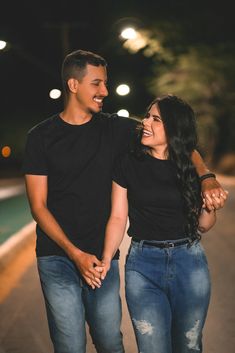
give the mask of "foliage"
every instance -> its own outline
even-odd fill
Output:
[[[223,154],[235,151],[235,107],[234,103],[235,93],[235,46],[229,43],[221,45],[197,45],[184,47],[184,51],[178,52],[171,51],[170,61],[165,56],[164,60],[159,61],[159,55],[154,55],[153,77],[150,81],[149,89],[152,94],[157,95],[168,93],[172,93],[180,96],[188,101],[193,107],[197,114],[200,140],[208,160],[215,163]],[[165,49],[169,53],[170,47]]]

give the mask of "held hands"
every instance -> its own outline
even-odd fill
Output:
[[[102,266],[96,266],[96,270],[100,273],[100,279],[103,280],[104,280],[106,276],[108,271],[109,271],[111,265],[111,261],[106,259],[103,259],[102,262]],[[96,283],[96,281],[92,281],[92,285],[96,287],[100,288],[101,285],[98,286]],[[92,288],[94,289],[93,286]]]
[[[101,261],[97,259],[97,257],[88,253],[82,251],[77,248],[73,253],[71,257],[76,266],[88,285],[89,285],[94,289],[101,286],[101,273],[103,270],[103,266]]]
[[[101,286],[101,280],[104,280],[110,267],[110,265],[111,261],[106,259],[101,260],[103,261],[98,260],[96,256],[88,253],[84,252],[77,248],[76,247],[73,251],[72,255],[70,256],[88,285],[93,289],[102,287]]]
[[[202,206],[210,211],[215,210],[217,210],[223,207],[226,201],[228,193],[228,191],[224,190],[214,177],[208,178],[202,181],[201,183],[203,202],[205,204]]]

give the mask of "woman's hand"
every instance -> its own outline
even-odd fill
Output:
[[[104,280],[106,276],[108,271],[109,271],[111,264],[111,260],[103,259],[101,265],[102,266],[96,266],[95,269],[97,272],[97,277],[93,276],[95,277],[93,279],[87,278],[89,279],[85,278],[86,282],[90,285],[92,289],[99,288],[100,288],[102,284],[100,280]]]
[[[102,284],[101,280],[101,276],[103,269],[102,262],[100,266],[95,266],[94,269],[94,273],[93,275],[88,277],[88,276],[83,275],[84,278],[87,283],[92,289],[99,288],[100,288]]]
[[[111,264],[111,260],[108,259],[104,259],[102,260],[103,270],[101,274],[101,279],[104,280],[106,276],[108,271],[109,271]]]

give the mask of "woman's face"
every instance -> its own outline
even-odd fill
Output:
[[[166,151],[167,145],[167,141],[164,127],[162,119],[158,107],[154,104],[149,111],[146,117],[142,122],[143,126],[143,132],[141,142],[144,145],[149,147],[154,150],[158,150],[159,152],[164,151]]]

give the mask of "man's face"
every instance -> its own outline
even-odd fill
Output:
[[[106,67],[101,66],[94,66],[88,64],[86,68],[86,73],[82,80],[78,81],[77,89],[76,93],[76,97],[79,108],[83,110],[84,112],[93,114],[101,111],[103,104],[103,99],[108,95],[108,91],[106,86],[107,82],[107,76]]]

